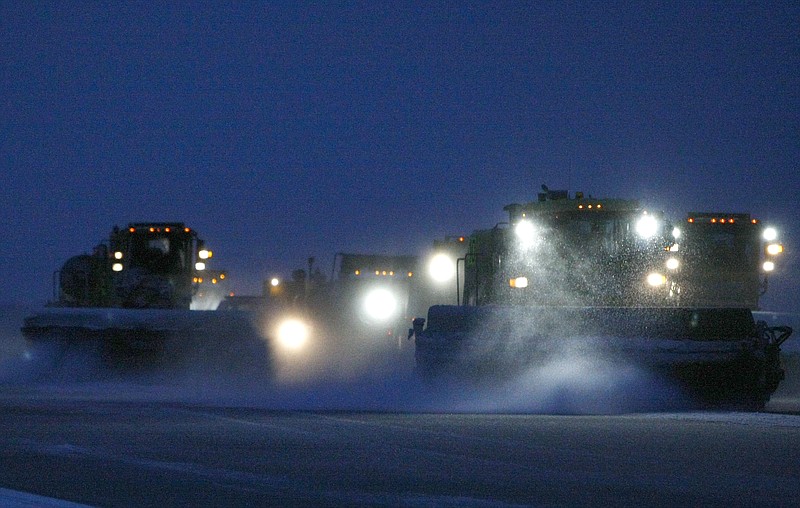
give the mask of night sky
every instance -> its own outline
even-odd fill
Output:
[[[541,184],[585,192],[594,196],[639,199],[681,221],[690,210],[748,212],[780,228],[787,251],[770,290],[767,307],[800,309],[798,266],[800,181],[800,5],[796,2],[740,2],[248,2],[28,2],[0,1],[0,167],[3,177],[0,269],[6,290],[0,302],[44,302],[52,293],[52,274],[71,255],[89,252],[115,226],[137,221],[181,221],[197,230],[214,252],[215,267],[228,269],[238,293],[257,293],[264,277],[303,266],[311,255],[327,268],[337,251],[420,254],[438,237],[489,227],[504,219],[504,204],[533,200]]]

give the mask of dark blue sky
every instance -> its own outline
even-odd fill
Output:
[[[0,262],[9,301],[43,301],[51,294],[51,275],[68,256],[89,251],[114,225],[137,221],[182,221],[199,231],[214,250],[216,264],[230,270],[240,292],[253,292],[268,274],[301,266],[311,254],[327,266],[337,250],[418,254],[437,237],[492,225],[503,218],[504,204],[533,199],[541,183],[607,197],[637,198],[680,219],[690,210],[748,211],[782,228],[788,252],[772,299],[797,298],[798,195],[800,191],[800,5],[795,2],[489,2],[368,2],[282,3],[36,2],[0,2],[0,96],[3,251]]]

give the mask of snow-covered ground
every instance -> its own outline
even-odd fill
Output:
[[[249,407],[224,407],[169,402],[101,400],[37,389],[34,398],[3,390],[0,397],[0,486],[19,499],[20,492],[91,505],[150,505],[477,506],[558,505],[763,505],[796,506],[800,501],[800,415],[711,412],[645,413],[613,415],[447,414],[344,411],[279,411]]]
[[[413,348],[396,350],[365,370],[322,371],[318,376],[285,379],[268,386],[238,385],[234,371],[229,378],[109,377],[96,381],[22,382],[0,385],[0,503],[5,506],[120,505],[208,504],[307,505],[505,506],[539,504],[687,504],[800,505],[800,406],[798,402],[798,353],[787,341],[788,377],[767,408],[776,412],[752,413],[666,410],[660,405],[675,394],[634,369],[616,370],[585,358],[542,366],[507,384],[485,389],[452,385],[432,387],[417,380],[410,368]],[[0,314],[0,350],[4,368],[17,366],[24,348],[18,328],[28,308],[14,308]]]

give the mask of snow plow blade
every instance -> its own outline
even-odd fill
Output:
[[[633,365],[668,377],[693,397],[712,403],[738,402],[756,408],[762,407],[777,387],[784,375],[780,362],[780,346],[793,331],[788,327],[769,327],[762,322],[755,322],[749,309],[729,308],[567,307],[480,306],[433,306],[429,310],[426,328],[419,319],[415,327],[417,371],[428,379],[444,375],[473,379],[507,377],[549,361],[573,357],[595,358],[626,366]]]
[[[163,309],[77,308],[48,307],[26,318],[21,330],[33,355],[46,350],[49,357],[48,365],[42,365],[41,377],[71,378],[71,371],[79,371],[74,362],[93,362],[102,368],[92,373],[106,374],[111,371],[138,371],[162,367],[166,369],[192,368],[202,375],[223,374],[227,371],[236,371],[245,366],[260,373],[266,373],[269,368],[267,347],[249,313]],[[77,356],[71,364],[66,360]]]

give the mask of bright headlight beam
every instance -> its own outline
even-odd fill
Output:
[[[676,270],[680,266],[680,262],[677,258],[671,257],[666,262],[666,267],[670,270]]]
[[[774,227],[769,227],[765,229],[764,230],[762,234],[764,240],[768,241],[772,241],[776,239],[777,237],[777,231]]]
[[[661,286],[666,283],[666,277],[659,273],[650,273],[647,277],[647,282],[650,286],[655,287]]]
[[[651,238],[657,234],[659,225],[657,219],[650,215],[643,215],[637,222],[635,226],[635,230],[638,236],[643,239],[647,239]]]
[[[766,272],[770,272],[774,271],[775,267],[775,266],[774,262],[770,261],[765,261],[762,266],[763,270]]]
[[[378,321],[385,321],[392,317],[396,312],[398,304],[396,299],[392,293],[388,290],[383,288],[377,288],[368,293],[364,301],[364,310],[369,318]]]
[[[309,334],[309,330],[305,323],[297,319],[288,319],[279,325],[277,332],[277,339],[281,346],[289,350],[296,350],[301,348],[307,341]]]
[[[452,279],[455,275],[455,265],[449,255],[443,254],[434,255],[429,264],[429,274],[434,281],[439,282],[446,282]]]
[[[522,247],[528,247],[533,246],[536,242],[536,230],[532,222],[528,220],[522,220],[516,224],[514,231]]]

